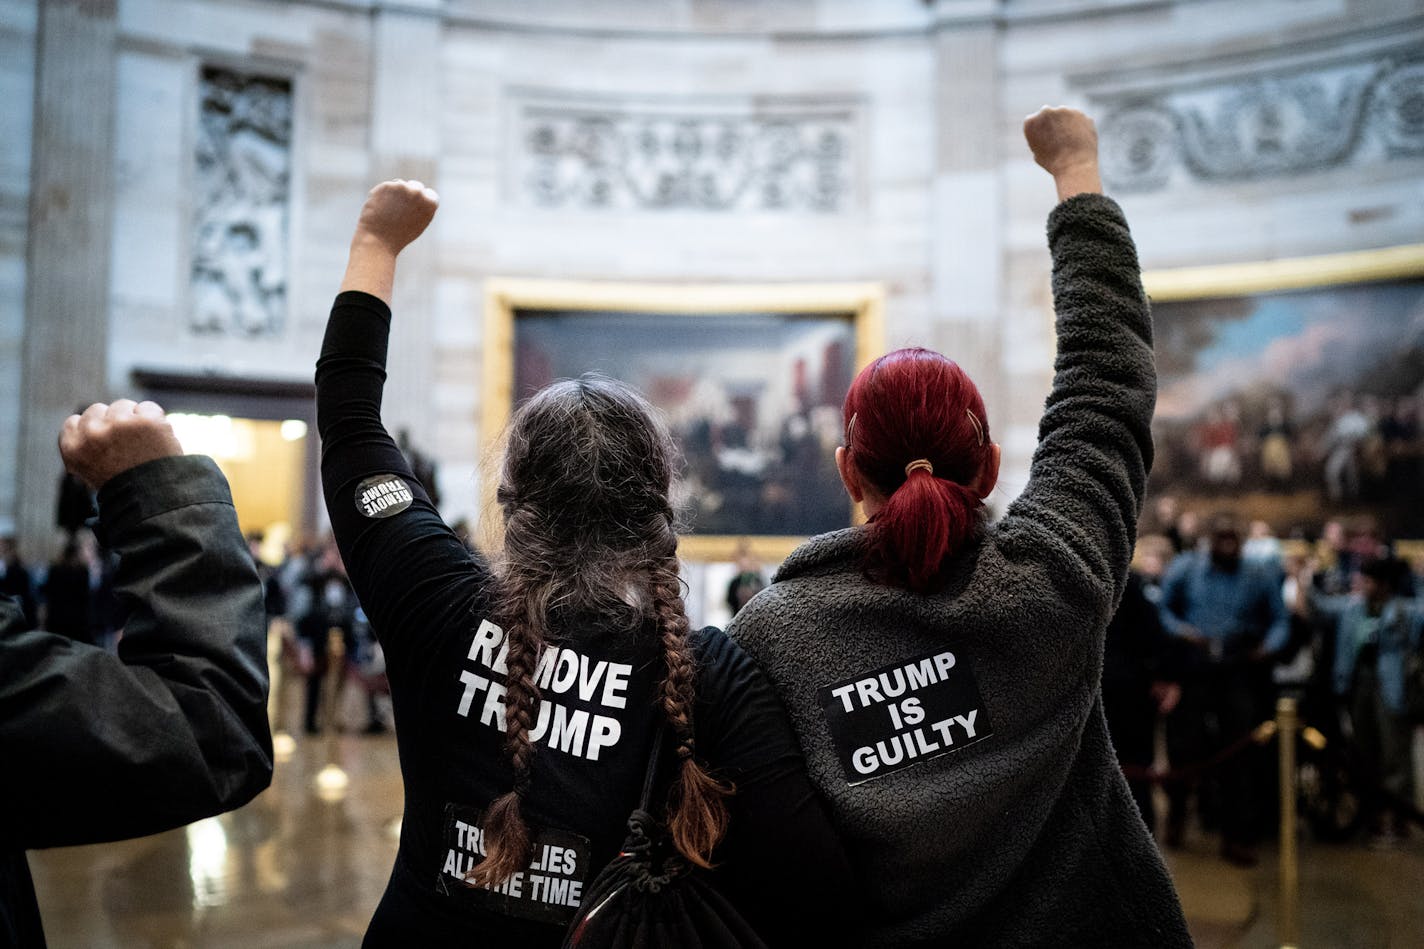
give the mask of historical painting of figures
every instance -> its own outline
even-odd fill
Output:
[[[868,315],[878,308],[878,289],[855,285],[845,289],[836,310],[827,285],[816,285],[800,305],[790,288],[780,287],[759,310],[756,288],[699,290],[684,288],[678,308],[658,310],[634,288],[623,288],[610,297],[608,288],[585,284],[584,295],[564,302],[533,299],[508,305],[512,353],[511,407],[552,381],[595,371],[633,384],[663,412],[684,455],[681,481],[675,499],[682,518],[684,556],[726,557],[723,547],[749,536],[788,550],[799,538],[851,525],[852,509],[836,473],[832,452],[842,439],[840,408],[852,378],[870,351]]]
[[[1414,272],[1373,279],[1154,301],[1155,343],[1160,381],[1155,430],[1157,453],[1151,481],[1152,493],[1207,514],[1223,508],[1270,526],[1279,537],[1294,531],[1312,536],[1328,519],[1369,519],[1384,536],[1424,538],[1424,267]],[[1297,285],[1311,280],[1306,267]]]

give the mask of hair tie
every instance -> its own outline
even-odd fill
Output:
[[[680,760],[685,760],[691,758],[694,752],[694,749],[692,740],[687,740],[679,744],[677,748],[677,754]]]
[[[978,439],[977,444],[981,446],[985,444],[985,433],[982,425],[971,409],[966,408],[966,412],[977,434]]]
[[[905,474],[907,479],[915,470],[924,470],[933,476],[934,469],[932,463],[927,459],[916,459],[905,466]]]

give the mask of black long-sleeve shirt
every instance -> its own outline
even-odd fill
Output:
[[[101,529],[119,558],[114,590],[129,610],[118,655],[53,633],[27,630],[18,602],[0,596],[0,800],[0,947],[45,945],[24,849],[95,843],[155,833],[243,805],[269,784],[272,772],[271,738],[267,719],[266,621],[260,581],[239,529],[225,479],[210,459],[190,456],[155,460],[112,478],[100,493]]]
[[[497,893],[472,889],[459,880],[482,852],[479,815],[490,802],[513,787],[503,750],[503,633],[491,620],[497,583],[484,559],[469,552],[443,521],[379,418],[391,311],[381,300],[351,291],[336,298],[316,374],[323,485],[334,533],[354,588],[386,653],[406,797],[400,846],[390,882],[368,930],[367,945],[432,945],[442,938],[464,945],[557,946],[582,890],[620,848],[628,815],[636,804],[660,713],[655,698],[663,671],[661,648],[651,624],[629,630],[596,615],[564,622],[543,654],[538,674],[543,697],[532,739],[537,748],[522,811],[536,838],[534,864]],[[735,786],[730,833],[717,854],[717,882],[772,944],[832,944],[844,938],[846,917],[854,913],[847,862],[820,801],[809,786],[786,716],[764,677],[743,651],[718,630],[707,629],[693,638],[697,673],[694,717],[698,755]]]

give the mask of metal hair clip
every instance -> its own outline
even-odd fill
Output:
[[[858,413],[853,413],[852,417],[847,427],[846,434],[846,447],[848,448],[852,445],[856,421],[858,417]]]
[[[966,408],[966,412],[978,436],[978,444],[982,446],[986,441],[983,427],[978,419],[970,409]]]

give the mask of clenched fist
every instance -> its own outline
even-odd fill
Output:
[[[1099,172],[1097,133],[1092,119],[1076,109],[1046,106],[1024,120],[1024,134],[1036,162],[1054,177],[1060,201],[1081,193],[1101,193],[1102,185]]]
[[[361,210],[353,243],[372,238],[394,256],[421,235],[433,218],[439,199],[435,191],[421,182],[396,179],[380,183],[371,190]]]
[[[161,408],[153,402],[136,403],[131,400],[120,400],[110,405],[95,402],[81,414],[71,415],[63,424],[59,438],[59,449],[67,470],[98,490],[112,477],[147,461],[183,454],[183,450]]]
[[[1097,133],[1092,119],[1080,111],[1069,108],[1055,108],[1046,106],[1024,120],[1024,134],[1037,163],[1051,174],[1057,174],[1076,165],[1087,163],[1096,164],[1098,157]]]

